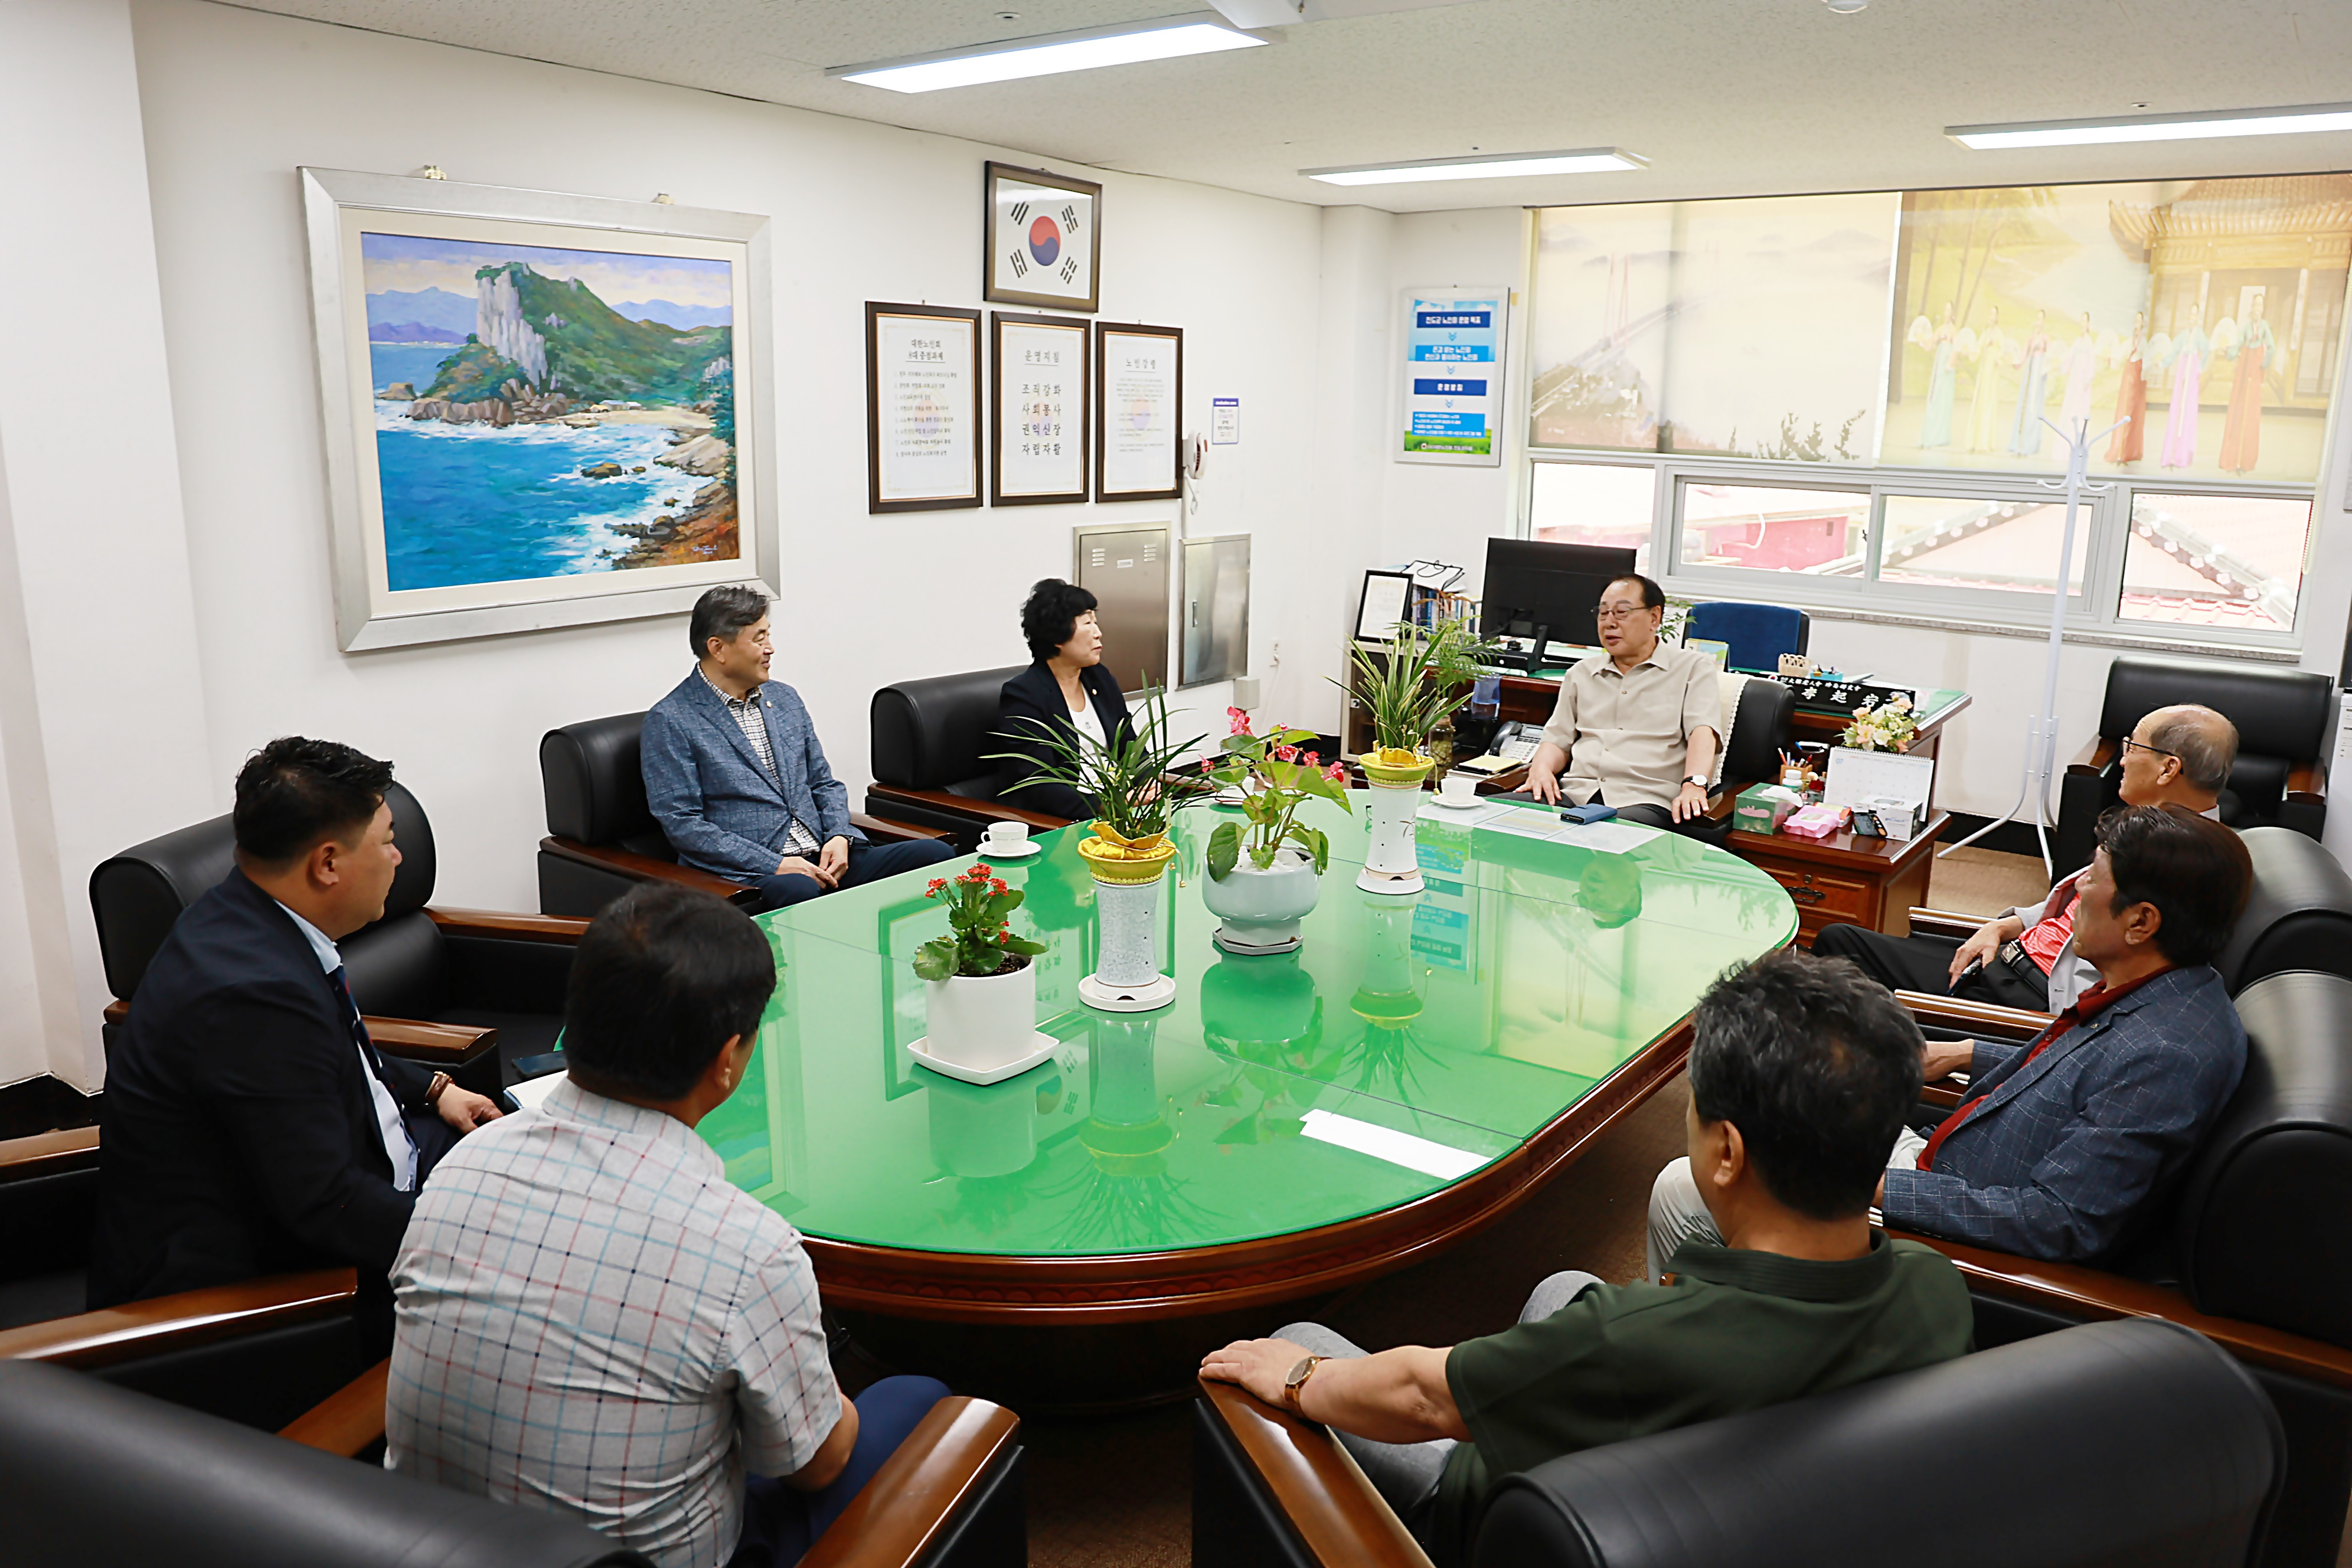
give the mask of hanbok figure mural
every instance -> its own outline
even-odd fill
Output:
[[[2277,357],[2277,341],[2265,317],[2264,290],[2251,289],[2246,319],[2235,331],[2235,349],[2223,352],[2235,354],[2236,369],[2218,461],[2224,471],[2242,474],[2255,468],[2259,456],[2264,367]]]
[[[2003,373],[2011,364],[2011,345],[2000,327],[1999,307],[1992,307],[1987,326],[1977,333],[1974,373],[1969,414],[1968,449],[1971,452],[1992,452],[1998,440],[1999,405]]]
[[[2106,463],[2118,466],[2139,461],[2143,458],[2147,413],[2147,386],[2143,363],[2147,350],[2146,313],[2136,311],[2129,338],[2118,343],[2116,355],[2121,373],[2111,424],[2125,420],[2112,434],[2104,458]]]
[[[1929,392],[1917,443],[1922,449],[1942,448],[1950,445],[1956,379],[1957,336],[1952,302],[1945,303],[1939,321],[1931,325],[1923,315],[1913,323],[1910,342],[1931,352]]]
[[[2087,425],[2092,405],[2095,380],[2099,373],[2101,357],[2088,311],[2080,315],[2077,333],[2063,352],[2060,365],[2065,380],[2065,391],[2056,423],[2070,441],[2081,426],[2088,435]]]
[[[2186,468],[2195,465],[2201,378],[2205,364],[2212,351],[2212,342],[2202,328],[2202,308],[2191,305],[2184,331],[2165,347],[2163,358],[2172,371],[2169,410],[2159,465],[2168,468]]]
[[[2046,311],[2036,311],[2032,329],[2022,344],[2020,364],[2019,395],[2008,450],[2013,456],[2035,456],[2041,451],[2047,395],[2051,340],[2045,328]]]

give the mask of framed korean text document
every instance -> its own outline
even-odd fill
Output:
[[[981,506],[980,314],[977,310],[870,302],[866,306],[869,513]]]
[[[1179,328],[1099,323],[1096,324],[1096,422],[1097,473],[1095,498],[1097,501],[1174,499],[1180,495],[1179,451],[1181,392],[1182,329]]]
[[[1085,501],[1089,456],[1087,323],[1079,320],[993,312],[991,321],[993,385],[990,406],[992,452],[990,499],[994,506]]]

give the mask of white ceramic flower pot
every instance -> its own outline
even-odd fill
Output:
[[[1100,940],[1097,967],[1079,983],[1079,995],[1088,1005],[1111,1012],[1140,1012],[1164,1006],[1174,1001],[1175,984],[1160,971],[1160,915],[1164,878],[1156,877],[1146,882],[1113,882],[1097,879],[1094,889]]]
[[[942,1062],[977,1073],[991,1073],[1033,1054],[1037,1047],[1035,965],[1034,962],[1011,973],[982,977],[956,976],[926,983],[928,1004],[926,1052]]]
[[[1424,889],[1417,858],[1415,830],[1419,811],[1426,798],[1417,777],[1410,784],[1390,785],[1374,777],[1369,790],[1370,846],[1357,884],[1366,891],[1388,894],[1413,894]]]
[[[1307,857],[1287,847],[1278,852],[1272,867],[1260,871],[1244,856],[1223,879],[1205,878],[1202,884],[1203,901],[1222,920],[1215,942],[1227,952],[1242,954],[1289,952],[1299,946],[1299,921],[1317,906],[1321,882]]]

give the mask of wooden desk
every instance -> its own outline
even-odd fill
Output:
[[[1937,813],[1919,834],[1907,840],[1858,837],[1849,830],[1819,840],[1782,834],[1765,835],[1734,829],[1726,847],[1774,879],[1788,890],[1800,913],[1800,944],[1809,948],[1818,931],[1831,924],[1853,923],[1893,935],[1908,935],[1908,909],[1925,903],[1934,846],[1948,823],[1948,813]]]

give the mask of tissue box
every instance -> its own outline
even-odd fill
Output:
[[[1819,838],[1826,837],[1844,828],[1852,815],[1847,807],[1818,804],[1804,807],[1791,815],[1783,826],[1783,831],[1793,836]]]
[[[1733,826],[1739,830],[1769,835],[1779,830],[1785,820],[1801,806],[1801,802],[1796,792],[1777,784],[1758,784],[1741,792],[1735,801]]]

